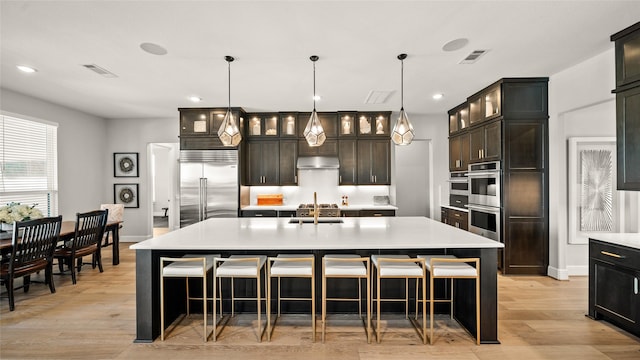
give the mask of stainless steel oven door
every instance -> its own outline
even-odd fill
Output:
[[[501,241],[500,230],[500,207],[491,207],[468,204],[467,207],[469,210],[469,215],[468,219],[469,223],[469,231],[474,233],[497,241]]]
[[[485,171],[481,172],[468,172],[469,198],[468,200],[469,204],[473,204],[496,207],[501,207],[500,190],[500,171]]]

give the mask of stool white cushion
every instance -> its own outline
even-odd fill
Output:
[[[260,255],[232,255],[227,259],[244,259],[248,258],[252,259],[259,258],[259,263],[254,260],[224,261],[217,269],[216,277],[231,277],[235,276],[240,277],[255,277],[259,275],[259,271],[264,265],[266,261],[266,256]],[[223,260],[225,258],[217,258]]]
[[[364,264],[361,256],[353,254],[333,254],[324,256],[325,262],[325,275],[332,276],[366,276],[366,268]],[[354,259],[354,261],[333,261],[330,259]]]
[[[431,269],[431,259],[436,258],[443,258],[456,259],[457,257],[450,255],[418,255],[418,258],[422,258],[425,259],[425,263],[428,271],[432,272],[434,277],[452,277],[465,276],[472,277],[477,276],[477,270],[472,266],[467,263],[457,262],[435,262],[433,265],[433,269]]]
[[[202,262],[198,261],[180,261],[174,262],[164,267],[163,266],[162,277],[202,277],[204,273],[213,267],[214,258],[220,255],[208,255],[189,254],[182,257],[185,258],[200,258],[204,257],[206,260],[205,270],[203,270]]]
[[[410,276],[414,276],[419,277],[423,275],[423,271],[420,265],[414,262],[385,262],[383,258],[400,259],[412,259],[407,255],[372,255],[371,258],[373,263],[378,269],[379,276],[384,277],[390,277],[397,276],[401,277]]]
[[[307,261],[281,261],[275,260],[271,266],[271,276],[311,276],[313,272],[312,266],[313,254],[279,254],[277,258],[287,259],[298,258],[304,258],[309,260]]]

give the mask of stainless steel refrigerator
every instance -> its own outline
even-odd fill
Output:
[[[238,217],[239,189],[238,150],[181,150],[180,155],[180,228],[212,217]]]

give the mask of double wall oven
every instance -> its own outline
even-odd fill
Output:
[[[469,194],[467,207],[469,211],[469,231],[497,241],[501,241],[500,227],[501,215],[501,193],[500,189],[501,177],[500,161],[482,163],[470,164],[468,174],[467,172]]]

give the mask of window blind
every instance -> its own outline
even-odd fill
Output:
[[[46,216],[53,216],[58,214],[57,203],[57,126],[10,116],[0,115],[0,207],[12,202],[30,205],[34,204]]]

